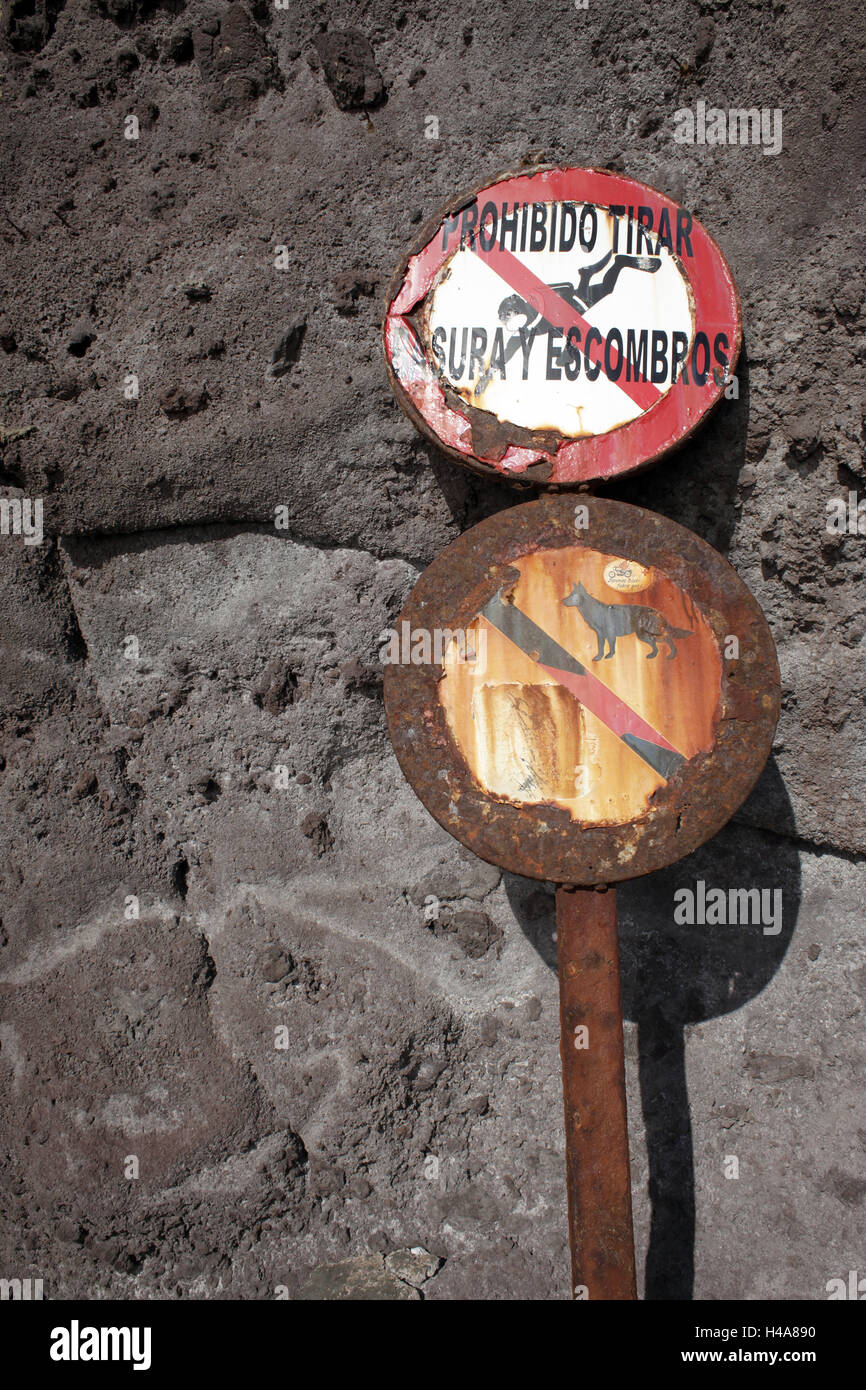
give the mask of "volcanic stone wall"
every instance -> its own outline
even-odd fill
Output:
[[[688,207],[722,245],[741,290],[745,338],[735,394],[677,455],[609,493],[674,517],[726,554],[767,612],[781,657],[783,710],[772,761],[736,821],[690,860],[620,891],[635,1225],[641,1288],[648,1298],[826,1298],[828,1281],[862,1268],[866,1243],[864,812],[864,476],[862,386],[864,289],[862,3],[746,0],[648,5],[635,0],[295,4],[295,0],[14,0],[3,6],[2,412],[0,871],[1,1277],[44,1279],[45,1297],[557,1299],[569,1296],[552,891],[480,863],[435,826],[401,778],[383,724],[379,643],[421,570],[461,530],[526,496],[466,474],[420,438],[396,406],[385,375],[379,329],[388,277],[417,225],[453,194],[537,159],[611,167],[656,186]],[[782,890],[782,928],[675,925],[674,891],[697,885]],[[766,113],[761,144],[698,140],[698,105]]]

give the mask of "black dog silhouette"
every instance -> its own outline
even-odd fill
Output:
[[[575,606],[595,633],[598,649],[593,661],[599,661],[604,655],[605,644],[610,648],[605,659],[615,656],[617,638],[634,635],[653,649],[646,656],[650,659],[657,657],[659,641],[669,647],[668,659],[673,659],[677,653],[674,639],[681,639],[694,634],[691,630],[683,630],[673,627],[661,613],[647,605],[629,604],[608,604],[593,597],[581,583],[575,583],[570,594],[562,600],[563,606]]]

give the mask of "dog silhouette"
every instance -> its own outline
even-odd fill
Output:
[[[591,660],[610,659],[615,655],[617,639],[633,635],[653,649],[647,653],[647,660],[657,657],[660,643],[668,646],[668,660],[678,655],[675,641],[693,635],[693,631],[674,628],[661,613],[648,605],[630,604],[609,604],[597,599],[588,592],[582,583],[574,583],[570,594],[562,600],[563,606],[575,606],[596,635],[598,653]],[[605,657],[605,644],[609,649]]]

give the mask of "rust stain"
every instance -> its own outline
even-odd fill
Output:
[[[529,615],[556,641],[688,758],[711,749],[721,712],[721,658],[710,626],[684,594],[657,569],[647,570],[639,597],[613,588],[604,573],[625,558],[582,547],[536,552],[514,563],[519,579],[507,590],[507,599]],[[624,824],[643,814],[665,780],[537,664],[482,618],[469,631],[483,627],[487,644],[484,671],[460,659],[455,647],[449,652],[438,693],[454,740],[482,788],[519,804],[551,803],[562,807],[579,823]],[[634,633],[617,638],[614,657],[595,661],[599,639],[577,607],[563,603],[577,581],[609,608],[626,608],[630,615],[642,607],[662,616],[673,632],[688,631],[688,636],[675,639],[676,656],[671,660],[663,642],[655,658]]]

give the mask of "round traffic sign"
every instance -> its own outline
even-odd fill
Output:
[[[575,885],[610,883],[649,872],[683,857],[716,832],[742,803],[768,757],[780,705],[779,674],[772,637],[758,604],[725,559],[694,534],[665,518],[616,501],[561,495],[514,507],[479,524],[450,545],[419,579],[385,648],[385,704],[391,738],[401,767],[423,804],[444,827],[482,858],[522,875]]]
[[[637,470],[659,458],[689,435],[730,386],[741,343],[739,300],[730,269],[712,237],[691,214],[654,188],[603,169],[549,168],[502,178],[467,198],[457,199],[428,222],[401,263],[390,285],[384,326],[385,356],[396,397],[418,428],[449,454],[476,470],[524,482],[576,487]]]

